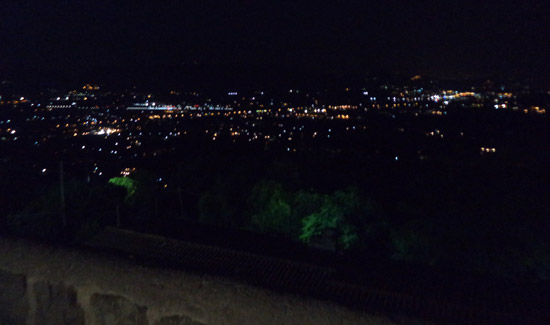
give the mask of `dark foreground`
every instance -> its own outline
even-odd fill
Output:
[[[540,285],[531,285],[514,282],[483,278],[467,274],[403,264],[376,261],[360,266],[348,264],[344,259],[335,257],[314,261],[323,253],[311,252],[311,262],[305,263],[274,256],[279,254],[272,252],[266,255],[177,240],[111,228],[109,228],[86,244],[94,248],[131,257],[146,264],[226,276],[251,284],[265,287],[281,292],[287,292],[329,300],[367,313],[426,320],[430,322],[441,323],[517,324],[522,323],[548,323],[550,319],[548,289]]]

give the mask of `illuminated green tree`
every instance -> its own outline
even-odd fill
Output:
[[[349,248],[358,241],[358,229],[355,220],[360,219],[365,212],[362,205],[357,192],[355,189],[337,191],[330,195],[323,196],[321,205],[318,210],[306,216],[302,221],[302,232],[299,238],[304,242],[309,243],[315,238],[321,238],[332,240],[337,250],[344,250]]]
[[[137,188],[137,183],[134,179],[127,177],[114,177],[109,180],[108,183],[113,185],[116,187],[124,189],[126,191],[126,195],[124,197],[124,203],[131,204],[135,202],[135,198],[138,187]],[[121,214],[120,210],[121,204],[119,199],[115,197],[114,199],[116,202],[116,225],[119,226],[121,225]]]
[[[320,207],[324,204],[325,196],[319,193],[312,190],[301,190],[293,195],[292,214],[292,218],[295,222],[293,224],[292,232],[291,234],[293,238],[299,238],[302,233],[302,220],[312,214],[318,212]]]
[[[109,184],[120,187],[124,188],[126,191],[126,195],[124,199],[126,203],[127,203],[131,202],[134,197],[135,197],[137,189],[137,185],[135,180],[129,177],[115,177],[108,180]]]

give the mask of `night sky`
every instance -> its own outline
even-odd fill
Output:
[[[547,7],[528,1],[501,2],[485,1],[318,1],[314,2],[292,1],[93,1],[71,0],[65,1],[18,1],[2,2],[0,13],[0,71],[27,68],[58,70],[74,73],[95,67],[173,66],[190,64],[256,67],[270,66],[293,71],[307,70],[333,74],[360,73],[371,71],[418,73],[447,78],[529,75],[546,81],[550,72],[549,53],[550,27]]]

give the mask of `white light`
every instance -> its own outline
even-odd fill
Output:
[[[395,156],[394,160],[395,158],[395,161],[398,161],[398,156]]]
[[[45,167],[42,171],[42,173],[45,173],[46,172],[46,168]]]

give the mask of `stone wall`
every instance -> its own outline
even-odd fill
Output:
[[[138,265],[130,260],[82,251],[33,243],[26,241],[0,238],[0,324],[137,324],[141,325],[256,324],[396,324],[402,321],[353,311],[339,305],[308,298],[274,292],[222,278],[174,270],[150,268]]]
[[[0,270],[0,324],[20,324],[24,323],[27,317],[29,309],[29,302],[27,296],[27,286],[26,277],[22,275],[14,274]]]

